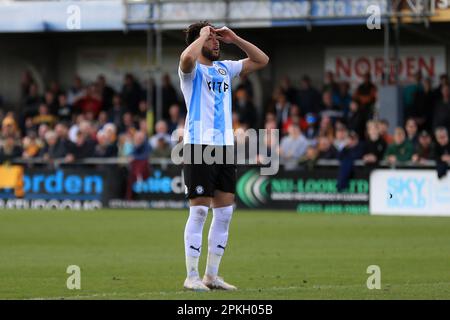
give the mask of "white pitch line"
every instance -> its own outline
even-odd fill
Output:
[[[121,292],[101,293],[89,295],[64,296],[54,297],[42,297],[26,299],[24,300],[49,300],[72,299],[84,299],[105,297],[118,296],[127,296],[127,295],[139,297],[146,296],[153,296],[157,295],[161,296],[168,295],[176,295],[194,293],[192,291],[184,290],[178,291],[154,291],[137,293]],[[360,288],[365,288],[365,286],[358,284],[359,285],[324,285],[302,286],[279,287],[259,288],[250,288],[238,289],[238,292],[256,292],[279,291],[286,291],[304,289],[333,289]],[[395,284],[382,285],[382,287],[387,288],[402,286],[420,286],[429,285],[433,286],[440,285],[450,285],[450,282],[438,282],[436,283],[417,283]],[[208,291],[203,293],[195,293],[196,294],[208,294]]]

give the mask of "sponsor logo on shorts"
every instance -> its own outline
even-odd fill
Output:
[[[204,193],[204,189],[203,186],[200,185],[195,188],[196,192],[196,193],[200,195]]]

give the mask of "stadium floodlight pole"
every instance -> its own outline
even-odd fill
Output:
[[[157,79],[156,83],[158,84],[157,89],[156,87],[157,92],[156,97],[156,109],[157,115],[156,117],[157,121],[161,120],[163,117],[162,94],[162,89],[163,91],[162,84],[162,28],[161,24],[155,24],[156,36],[156,56],[155,63]],[[157,9],[157,15],[161,15],[162,10],[161,9],[161,0],[156,0]]]

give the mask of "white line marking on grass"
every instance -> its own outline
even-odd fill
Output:
[[[153,291],[137,293],[123,292],[97,293],[99,294],[85,295],[62,296],[56,297],[41,297],[26,299],[24,300],[50,300],[73,299],[79,299],[102,298],[118,296],[140,297],[149,296],[179,295],[192,293],[194,295],[198,294],[200,296],[204,297],[209,292],[202,293],[194,292],[187,290],[180,290],[178,291]],[[354,284],[352,285],[323,285],[301,286],[278,287],[260,288],[248,288],[238,289],[238,291],[233,293],[246,292],[256,292],[285,291],[304,289],[339,289],[358,288],[365,289],[364,284]],[[450,282],[438,282],[434,283],[414,283],[392,284],[385,284],[382,289],[387,288],[391,289],[394,287],[400,287],[405,286],[409,287],[414,286],[427,286],[450,285]],[[220,291],[218,290],[214,292],[221,292],[225,293],[227,291]]]

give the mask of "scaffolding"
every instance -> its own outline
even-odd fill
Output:
[[[162,56],[162,35],[165,30],[181,29],[185,26],[200,20],[206,20],[219,25],[228,25],[234,28],[259,28],[270,27],[274,25],[301,25],[309,30],[321,21],[326,21],[331,25],[339,24],[339,21],[358,21],[363,25],[371,14],[369,6],[374,6],[380,11],[374,10],[384,28],[384,47],[385,75],[389,74],[390,64],[394,64],[395,76],[395,83],[400,91],[398,74],[399,62],[400,26],[406,24],[422,24],[428,28],[430,23],[430,18],[435,16],[436,0],[220,0],[216,1],[206,0],[123,0],[125,8],[124,26],[126,30],[131,29],[147,30],[147,42],[146,46],[148,71],[147,90],[147,100],[150,106],[154,95],[151,79],[154,79],[157,88],[156,97],[156,105],[152,107],[157,116],[156,121],[162,118],[162,87],[161,82],[163,57]],[[391,41],[391,33],[393,33],[393,59],[390,59]]]

